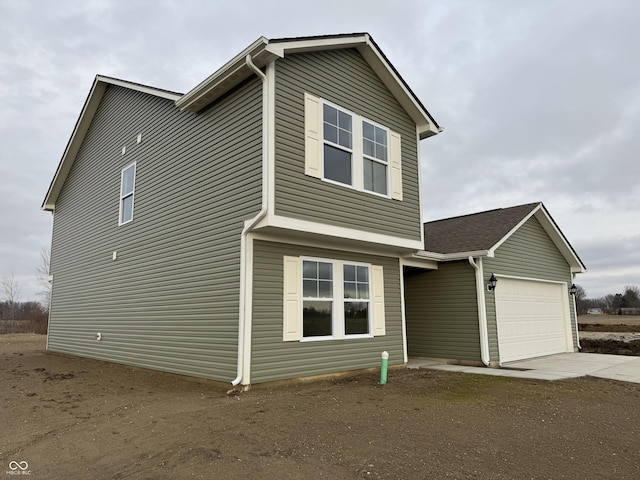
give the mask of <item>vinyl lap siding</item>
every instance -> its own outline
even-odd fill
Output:
[[[252,335],[252,367],[251,382],[256,383],[297,377],[317,375],[379,366],[381,352],[387,350],[390,354],[389,364],[403,364],[399,266],[397,258],[379,257],[262,241],[254,241],[254,276],[253,285],[254,293]],[[283,342],[283,255],[297,256],[301,255],[332,259],[366,262],[384,267],[386,335],[363,339],[307,342]]]
[[[279,215],[396,236],[405,239],[420,239],[422,225],[420,215],[416,126],[355,49],[290,55],[276,62],[275,150],[276,154],[275,183],[275,213]],[[383,125],[400,134],[402,139],[403,201],[391,200],[326,182],[304,175],[304,92],[318,96]]]
[[[571,286],[572,278],[568,264],[537,219],[533,216],[502,245],[497,249],[495,258],[484,258],[484,266],[485,284],[492,273],[537,279],[564,282]],[[486,299],[490,354],[492,360],[498,360],[498,345],[495,306],[495,296],[487,291]],[[575,314],[572,301],[569,301],[570,308],[571,326],[575,344]],[[499,280],[496,288],[500,288]]]
[[[408,354],[413,357],[427,357],[452,359],[479,362],[481,358],[480,351],[477,300],[475,281],[475,272],[467,261],[440,263],[437,270],[407,276],[405,280],[405,306],[406,314]]]
[[[243,85],[201,115],[178,111],[173,102],[118,87],[109,86],[57,202],[54,219],[51,268],[54,279],[50,323],[49,350],[225,381],[235,378],[238,322],[240,235],[244,220],[259,211],[261,188],[261,86],[257,80]],[[134,221],[118,227],[120,169],[136,160]],[[103,341],[95,341],[95,332],[102,332]],[[142,143],[136,144],[137,134],[142,133]],[[127,148],[125,156],[120,152],[125,144]],[[118,260],[111,260],[115,250]]]

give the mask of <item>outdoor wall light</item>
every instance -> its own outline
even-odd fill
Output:
[[[569,294],[575,296],[577,292],[578,289],[576,285],[574,284],[573,283],[569,289]]]
[[[494,291],[496,287],[498,281],[494,274],[492,272],[492,274],[487,285],[487,289],[490,291]]]

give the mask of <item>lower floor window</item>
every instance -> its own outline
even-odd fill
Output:
[[[371,331],[369,301],[370,297],[369,266],[335,261],[325,261],[306,259],[302,261],[302,287],[303,293],[302,316],[302,338],[327,337],[338,337],[357,335],[369,335]]]
[[[385,278],[382,266],[348,261],[305,257],[283,256],[283,341],[335,340],[349,338],[367,338],[375,336],[385,335]]]

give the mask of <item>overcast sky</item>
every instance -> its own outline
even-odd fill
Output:
[[[0,0],[0,271],[13,268],[22,287],[22,300],[36,299],[35,273],[41,248],[50,245],[51,214],[39,209],[96,73],[185,93],[261,35],[273,38],[368,31],[445,131],[422,142],[424,205],[425,221],[542,200],[589,270],[575,280],[593,297],[622,291],[626,284],[640,285],[640,4],[637,0],[580,0],[352,1],[234,1],[86,0],[72,1]]]

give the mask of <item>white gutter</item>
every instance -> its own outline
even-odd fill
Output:
[[[478,264],[476,264],[472,256],[468,256],[468,261],[475,270],[476,276],[477,305],[479,321],[480,342],[481,350],[481,360],[485,366],[490,366],[490,357],[488,339],[488,331],[486,313],[486,308],[484,284],[484,278],[482,264],[482,257],[478,257]]]
[[[251,297],[252,291],[246,288],[247,278],[251,276],[247,269],[252,268],[252,262],[247,262],[248,249],[246,244],[249,240],[252,259],[252,239],[246,239],[249,233],[259,221],[263,219],[267,212],[267,192],[268,142],[269,137],[267,108],[268,102],[268,96],[267,77],[253,62],[250,54],[246,54],[245,60],[247,65],[262,80],[263,100],[262,110],[263,114],[262,119],[262,196],[261,209],[257,215],[246,222],[241,234],[240,279],[240,297],[238,343],[237,376],[231,383],[233,387],[237,386],[242,380],[246,380],[249,376],[248,368],[250,364],[251,318],[252,301]]]

